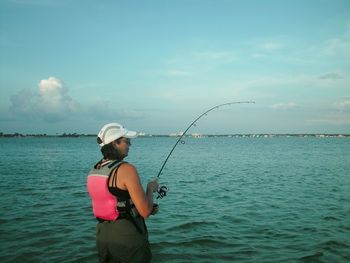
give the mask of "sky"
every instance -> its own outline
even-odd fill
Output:
[[[0,132],[39,133],[55,134],[64,132],[96,134],[105,123],[119,122],[128,129],[151,134],[165,134],[183,131],[199,115],[215,105],[235,101],[255,101],[255,104],[238,104],[219,108],[202,118],[191,131],[204,134],[271,133],[350,133],[350,0],[264,0],[215,0],[139,1],[37,0],[0,0]]]

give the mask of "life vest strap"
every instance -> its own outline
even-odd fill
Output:
[[[107,222],[105,221],[109,222],[113,222],[121,219],[128,219],[128,215],[126,211],[122,211],[124,212],[120,212],[117,218],[115,219],[117,220],[107,220],[100,218],[96,217],[97,221],[100,223]]]

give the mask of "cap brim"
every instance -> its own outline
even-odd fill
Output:
[[[122,137],[131,138],[136,138],[138,135],[138,133],[134,131],[127,131],[127,133]]]

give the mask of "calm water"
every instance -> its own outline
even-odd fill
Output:
[[[160,201],[161,212],[147,220],[154,258],[153,262],[350,262],[350,138],[203,138],[198,139],[186,139],[186,144],[177,147],[161,176],[161,182],[170,188],[169,195]],[[86,175],[91,166],[101,157],[94,138],[13,138],[0,140],[0,186],[1,190],[0,219],[0,262],[96,262],[95,247],[95,221],[92,214],[90,200],[86,191]],[[138,138],[133,141],[128,161],[137,166],[144,185],[157,174],[166,156],[177,138]]]

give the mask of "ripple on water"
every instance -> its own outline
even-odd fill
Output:
[[[193,222],[180,223],[182,224],[172,226],[167,229],[166,231],[179,231],[177,230],[185,231],[190,229],[192,230],[197,227],[203,227],[207,226],[211,224],[213,224],[213,222],[205,221],[191,221]]]
[[[301,257],[300,259],[302,262],[309,263],[316,263],[320,262],[321,263],[326,262],[322,260],[322,258],[324,254],[325,253],[319,252],[315,252],[315,253],[310,255]]]

